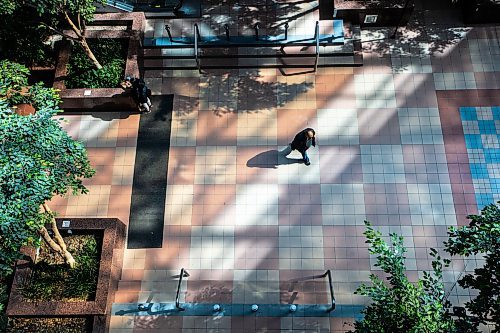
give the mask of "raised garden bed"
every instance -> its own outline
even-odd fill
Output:
[[[62,234],[66,234],[69,229],[76,235],[97,235],[100,252],[99,264],[95,292],[88,293],[84,298],[77,299],[66,297],[67,301],[59,299],[47,300],[59,297],[57,293],[35,302],[25,296],[26,291],[25,286],[32,276],[36,275],[35,270],[37,261],[36,251],[33,247],[25,249],[24,254],[30,259],[19,260],[16,267],[8,305],[6,313],[10,317],[91,317],[93,327],[92,332],[103,332],[106,327],[104,317],[111,306],[121,273],[125,235],[125,226],[118,218],[67,218],[56,220]],[[70,227],[62,227],[62,221],[70,221]]]
[[[53,87],[60,90],[60,95],[63,102],[61,108],[66,111],[109,111],[113,112],[124,111],[135,111],[137,107],[132,98],[124,93],[123,89],[119,87],[95,88],[87,86],[80,88],[68,88],[73,86],[65,83],[68,78],[68,69],[71,57],[71,46],[69,42],[65,41],[60,45],[54,80]],[[108,13],[106,14],[96,14],[94,24],[110,26],[109,30],[103,29],[87,29],[86,34],[87,39],[114,39],[128,41],[127,49],[124,58],[125,62],[123,74],[130,76],[139,77],[138,53],[143,35],[145,21],[143,13]],[[116,29],[116,26],[123,26],[124,29]]]
[[[74,302],[93,301],[97,287],[97,274],[99,270],[99,264],[102,245],[103,231],[77,231],[76,233],[63,235],[64,239],[69,251],[73,254],[77,263],[75,269],[68,269],[61,256],[50,250],[45,243],[42,243],[39,253],[33,266],[31,274],[22,287],[21,292],[25,300],[29,302],[52,301],[58,300]]]
[[[71,49],[71,53],[67,69],[67,76],[65,82],[66,87],[70,89],[81,88],[114,88],[118,87],[125,74],[125,60],[127,56],[128,39],[89,39],[88,42],[92,51],[103,67],[98,71],[84,52],[80,45],[74,44]]]
[[[9,319],[9,324],[6,330],[6,333],[24,333],[28,332],[47,333],[92,333],[93,321],[91,317],[58,317],[36,318],[13,317]]]

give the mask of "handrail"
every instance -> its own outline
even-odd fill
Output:
[[[314,72],[318,71],[317,70],[319,59],[319,21],[316,21],[315,34],[316,46],[315,51],[316,57],[315,61]]]
[[[194,38],[195,58],[198,70],[201,75],[201,70],[200,61],[198,55],[198,40],[199,38],[201,42],[201,37],[198,26],[195,22],[194,27]]]
[[[336,307],[336,302],[334,294],[333,284],[332,281],[331,270],[327,270],[322,276],[323,277],[327,276],[328,278],[330,292],[331,298],[331,307],[326,311],[329,312],[333,311]]]
[[[188,277],[190,276],[188,272],[183,268],[181,268],[177,289],[175,303],[176,308],[180,311],[184,311],[185,309],[180,306],[179,296],[181,284],[183,279],[183,277]]]

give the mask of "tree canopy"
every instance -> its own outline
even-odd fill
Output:
[[[37,242],[40,230],[44,229],[44,225],[53,219],[53,214],[43,206],[56,195],[86,193],[87,191],[82,180],[92,176],[95,171],[91,168],[84,145],[73,139],[65,132],[60,123],[62,118],[56,119],[55,116],[61,111],[58,106],[60,100],[53,89],[37,85],[29,88],[23,96],[36,105],[37,111],[35,115],[21,116],[15,113],[14,105],[10,91],[16,91],[26,83],[25,76],[29,72],[22,66],[3,61],[0,65],[0,269],[4,272],[9,272],[12,264],[19,256],[19,251],[21,246]]]
[[[474,255],[483,255],[485,265],[475,269],[473,274],[467,274],[461,278],[458,282],[461,287],[475,289],[479,292],[475,298],[465,304],[471,316],[467,318],[474,326],[473,332],[479,332],[478,328],[480,324],[494,323],[495,327],[492,333],[496,333],[500,332],[500,206],[497,204],[492,204],[487,206],[482,210],[480,215],[471,215],[467,217],[471,220],[468,226],[464,226],[460,228],[453,227],[448,231],[449,239],[445,244],[445,250],[452,255],[462,255],[468,257]]]
[[[424,272],[423,277],[416,283],[410,282],[405,274],[405,255],[406,250],[403,244],[403,237],[390,233],[390,243],[386,242],[379,231],[373,229],[369,223],[365,221],[366,227],[365,235],[369,246],[369,253],[375,255],[377,261],[375,266],[380,267],[387,276],[388,286],[381,278],[374,274],[370,275],[371,285],[362,284],[355,293],[370,297],[373,302],[363,310],[364,318],[354,323],[355,333],[382,333],[397,332],[420,333],[447,333],[454,332],[455,328],[454,322],[447,312],[448,305],[445,299],[444,286],[442,280],[443,263],[447,265],[448,261],[442,261],[436,250],[431,249],[430,255],[434,257],[432,264],[433,269],[432,273]]]

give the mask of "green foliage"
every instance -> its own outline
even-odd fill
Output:
[[[24,284],[22,291],[23,296],[32,301],[48,301],[56,299],[71,300],[78,300],[82,301],[92,299],[96,290],[99,267],[99,251],[95,237],[87,237],[79,250],[70,248],[69,249],[75,256],[77,263],[74,269],[68,270],[66,265],[62,264],[56,264],[46,261],[41,261],[36,263],[31,277]]]
[[[43,66],[53,64],[53,50],[51,46],[47,41],[50,35],[50,31],[47,27],[40,25],[37,21],[39,16],[34,9],[30,7],[24,6],[19,8],[12,13],[7,15],[0,15],[0,58],[2,58],[21,63],[27,66],[34,66],[38,65]]]
[[[471,215],[467,217],[471,220],[468,226],[464,226],[460,228],[452,227],[448,231],[449,239],[445,244],[445,250],[452,255],[460,255],[467,256],[482,254],[484,258],[485,262],[484,266],[474,270],[474,274],[467,274],[458,281],[459,285],[464,288],[478,289],[479,293],[477,297],[466,303],[466,307],[472,316],[467,319],[475,326],[469,332],[479,332],[478,327],[481,323],[486,324],[488,321],[496,326],[492,333],[500,333],[500,207],[500,201],[497,205],[493,204],[487,206],[482,210],[480,215]]]
[[[2,13],[6,15],[12,15],[19,5],[19,1],[13,0],[0,0],[0,13]]]
[[[367,228],[364,233],[370,246],[369,253],[377,256],[376,266],[381,268],[387,275],[388,285],[379,277],[374,274],[370,275],[371,285],[362,284],[355,293],[370,297],[373,302],[363,310],[364,318],[355,323],[355,333],[388,333],[397,332],[420,333],[447,333],[454,332],[455,328],[454,323],[447,313],[448,305],[444,298],[444,286],[442,282],[442,273],[443,263],[436,250],[432,249],[430,255],[435,258],[432,263],[433,273],[424,272],[423,278],[414,284],[409,281],[405,274],[405,255],[406,250],[403,244],[403,237],[390,233],[390,244],[384,241],[380,232],[373,229],[369,222],[364,222]],[[445,265],[450,264],[446,260]]]
[[[65,84],[69,88],[96,88],[117,87],[122,79],[124,71],[126,52],[124,43],[116,39],[99,39],[89,41],[89,45],[93,51],[97,59],[101,60],[102,69],[96,69],[85,53],[80,45],[74,45],[68,66],[68,77]]]
[[[27,0],[26,2],[30,5],[34,6],[41,16],[49,17],[56,21],[60,21],[64,20],[64,15],[67,14],[73,19],[79,15],[81,21],[91,22],[96,9],[94,0],[46,0],[42,1],[36,0]],[[101,3],[104,1],[96,1]]]
[[[35,85],[28,90],[33,103],[37,108],[36,115],[22,116],[13,113],[9,98],[3,94],[13,87],[17,88],[25,84],[25,68],[13,65],[5,65],[7,69],[0,74],[0,216],[0,276],[11,273],[13,262],[18,258],[20,246],[36,243],[38,239],[37,231],[51,218],[41,211],[40,205],[48,201],[55,195],[65,195],[69,192],[86,194],[87,190],[81,181],[93,175],[94,171],[91,167],[83,144],[72,139],[62,128],[59,119],[54,118],[60,111],[58,107],[59,100],[54,90]]]

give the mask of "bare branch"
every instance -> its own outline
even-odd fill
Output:
[[[73,31],[74,31],[78,38],[83,38],[83,37],[81,33],[81,29],[80,31],[77,26],[74,23],[69,16],[65,10],[64,15],[66,20],[71,27]]]
[[[79,42],[80,40],[77,38],[69,35],[59,30],[54,28],[51,26],[47,24],[42,22],[42,26],[43,25],[56,33],[64,37],[72,40],[75,41]]]

